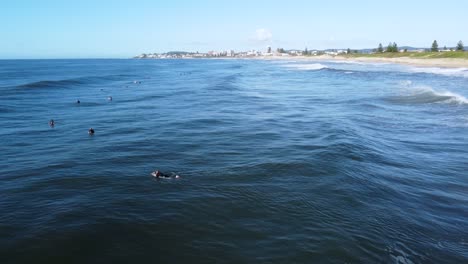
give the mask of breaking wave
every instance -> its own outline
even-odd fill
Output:
[[[461,77],[468,78],[468,68],[449,68],[423,67],[414,67],[409,69],[411,70],[409,71],[416,73],[425,73],[441,75],[448,76]]]
[[[468,105],[468,99],[461,95],[448,91],[437,91],[429,87],[418,87],[403,95],[389,97],[387,100],[393,103],[404,104],[421,104],[440,103],[444,103],[462,105]]]

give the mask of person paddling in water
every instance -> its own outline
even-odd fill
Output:
[[[159,179],[160,178],[167,178],[165,179],[174,178],[180,178],[180,176],[173,173],[169,174],[164,174],[166,173],[161,172],[158,170],[151,172],[151,174],[152,176]]]

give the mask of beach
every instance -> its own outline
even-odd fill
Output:
[[[316,56],[268,56],[270,57],[263,56],[259,57],[255,57],[256,59],[275,60],[292,60],[315,61],[319,60],[322,61],[351,62],[370,63],[388,63],[408,65],[424,67],[431,67],[454,68],[468,68],[468,60],[464,59],[450,58],[433,58],[435,59],[427,58],[422,59],[418,58],[403,57],[393,58],[385,58],[353,57],[351,58],[343,56],[320,55]]]
[[[463,59],[447,58],[425,59],[411,58],[407,57],[393,58],[373,58],[361,57],[349,58],[341,56],[332,57],[330,56],[318,56],[320,59],[346,61],[369,62],[370,63],[392,63],[410,65],[416,66],[431,67],[457,68],[468,67],[468,60]]]

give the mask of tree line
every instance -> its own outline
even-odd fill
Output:
[[[375,51],[379,53],[388,52],[399,52],[398,47],[398,45],[394,42],[390,42],[386,48],[385,51],[383,45],[380,43],[378,47]],[[439,48],[438,44],[436,40],[433,41],[430,51],[433,52],[439,52]],[[458,51],[464,51],[464,45],[462,41],[460,40],[457,44],[455,50]],[[446,46],[445,48],[444,46],[444,50],[447,50]],[[408,50],[406,49],[403,51],[405,52]],[[452,51],[453,49],[451,48],[450,50]]]
[[[390,52],[395,53],[400,51],[396,42],[390,42],[386,48],[384,49],[383,45],[379,42],[378,48],[373,50],[374,52],[381,53],[386,52]],[[439,52],[439,46],[437,42],[437,40],[434,40],[432,44],[430,49],[426,49],[426,51],[435,52]],[[465,51],[464,43],[460,40],[457,44],[455,48],[456,51]],[[352,50],[348,48],[346,52],[348,54],[355,53],[359,53],[359,51],[357,50]],[[311,53],[306,47],[304,51],[301,53],[304,55],[310,55]],[[286,51],[282,48],[277,48],[276,52],[281,53],[286,53]],[[269,46],[268,51],[268,53],[271,53],[271,49]],[[444,46],[443,50],[447,50],[447,46]],[[451,51],[455,50],[452,48],[450,48],[450,52]],[[403,52],[407,52],[407,49],[404,49]],[[320,53],[323,54],[323,52]]]
[[[434,40],[431,47],[431,52],[437,52],[439,51],[439,47],[437,41],[438,40]],[[460,40],[457,44],[455,50],[458,51],[464,51],[464,45],[462,41]],[[444,50],[447,50],[447,48],[445,45]],[[451,51],[454,49],[450,48]]]

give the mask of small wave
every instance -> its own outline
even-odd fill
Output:
[[[31,89],[36,88],[55,87],[60,87],[72,85],[78,85],[82,84],[82,82],[78,80],[74,79],[70,79],[66,80],[49,80],[33,82],[16,86],[18,88],[22,88]]]
[[[36,88],[57,87],[63,87],[77,85],[82,85],[87,83],[91,83],[99,81],[116,81],[124,79],[133,75],[125,74],[118,74],[116,75],[94,76],[86,76],[75,78],[59,80],[45,80],[33,82],[28,83],[15,86],[13,87],[17,88],[21,88],[30,89]]]
[[[414,67],[409,69],[411,72],[420,73],[425,73],[441,75],[449,76],[460,77],[468,78],[468,68],[449,68],[423,67]]]
[[[233,65],[229,67],[227,68],[229,69],[240,69],[244,67],[243,65]]]
[[[458,105],[464,104],[462,105],[468,104],[468,99],[461,95],[448,91],[436,91],[429,87],[419,87],[410,93],[405,95],[395,96],[389,97],[388,101],[395,103],[406,104],[420,104],[439,103],[460,104]]]
[[[284,67],[297,69],[298,70],[306,70],[304,71],[313,70],[319,70],[328,68],[328,67],[322,64],[318,63],[313,63],[315,64],[296,64],[284,65]]]

